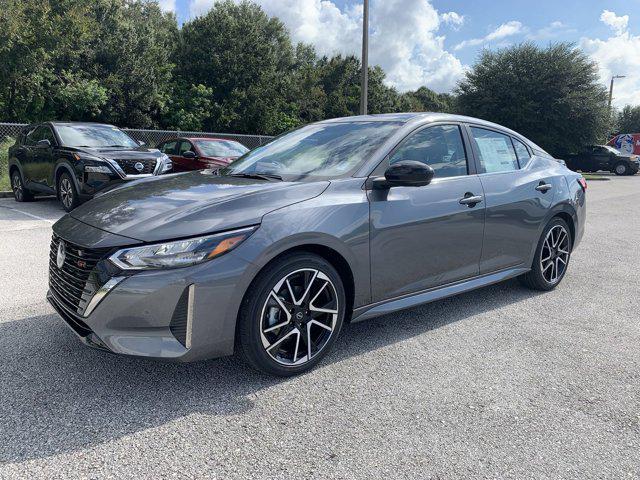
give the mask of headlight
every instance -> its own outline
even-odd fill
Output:
[[[109,174],[113,173],[111,169],[107,166],[105,165],[85,165],[84,170],[88,173],[102,173]]]
[[[254,226],[228,232],[184,240],[124,249],[118,251],[110,257],[110,261],[118,267],[124,270],[143,270],[180,267],[193,265],[207,261],[217,257],[234,249],[256,230],[258,226]]]
[[[162,163],[162,169],[161,167],[160,173],[164,173],[168,172],[172,170],[172,162],[170,158],[165,154],[162,154],[160,158],[160,159]]]

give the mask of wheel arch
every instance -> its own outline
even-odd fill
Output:
[[[57,164],[54,170],[53,180],[54,190],[58,196],[58,184],[60,176],[64,173],[68,173],[72,179],[77,192],[81,191],[79,183],[73,169],[71,165],[64,161]]]
[[[297,245],[289,247],[279,252],[268,260],[254,275],[251,284],[270,266],[284,257],[297,253],[309,253],[314,254],[322,258],[332,265],[336,270],[342,281],[345,291],[346,301],[345,322],[350,321],[351,315],[353,308],[355,296],[355,280],[352,268],[345,256],[335,249],[322,243],[302,243]],[[246,296],[251,287],[250,285],[243,296]]]

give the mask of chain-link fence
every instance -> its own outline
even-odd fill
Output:
[[[147,145],[153,147],[166,140],[175,137],[211,137],[234,140],[246,146],[247,148],[252,149],[267,143],[272,137],[261,135],[253,135],[222,133],[204,132],[193,132],[170,130],[125,129],[124,130],[135,139],[143,142]],[[8,138],[13,138],[28,124],[12,123],[0,123],[0,143],[8,142]]]

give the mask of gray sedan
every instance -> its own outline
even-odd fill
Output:
[[[586,181],[528,139],[499,125],[468,117],[412,113],[339,118],[305,126],[249,153],[217,173],[209,170],[136,180],[80,206],[55,224],[50,254],[49,301],[82,341],[91,346],[121,354],[191,361],[239,353],[255,368],[277,375],[295,375],[316,365],[331,348],[344,322],[354,322],[466,291],[517,276],[532,289],[549,290],[557,286],[567,272],[571,252],[579,243],[584,230]]]

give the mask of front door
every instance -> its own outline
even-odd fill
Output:
[[[382,168],[402,160],[416,160],[430,165],[436,173],[430,185],[419,187],[394,187],[387,190],[372,190],[368,192],[370,207],[370,245],[372,296],[374,302],[424,290],[478,275],[484,225],[484,208],[482,187],[478,176],[470,172],[467,150],[458,125],[444,124],[424,127],[404,139],[384,162]]]

